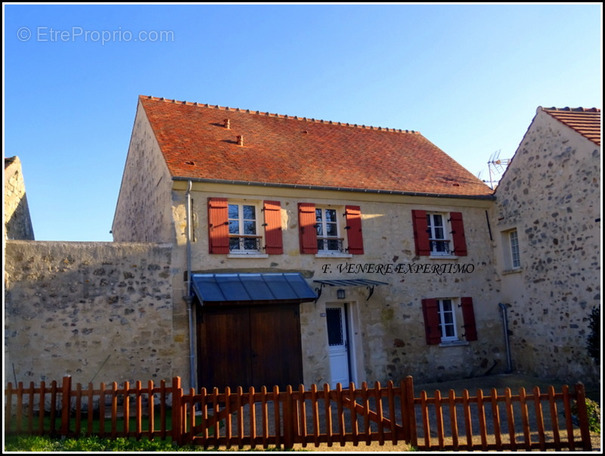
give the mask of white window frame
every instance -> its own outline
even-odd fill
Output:
[[[517,270],[521,268],[520,255],[519,246],[518,233],[517,229],[513,229],[508,232],[508,246],[510,250],[510,265],[512,270]]]
[[[517,228],[513,228],[502,231],[501,232],[502,252],[503,258],[503,273],[516,273],[522,270],[521,264],[519,240],[519,234]]]
[[[263,217],[260,204],[255,202],[241,201],[234,201],[228,200],[229,244],[229,254],[235,256],[254,256],[263,255],[262,251],[263,239],[259,216]],[[245,234],[245,222],[253,220],[244,218],[244,206],[250,206],[254,208],[254,228],[255,234]],[[231,216],[231,210],[232,206],[237,206],[238,210],[238,215],[236,219]],[[240,248],[232,249],[232,240],[239,237],[239,244]],[[256,248],[245,248],[246,239],[254,242]],[[237,233],[232,232],[232,222],[237,221],[238,228]]]
[[[345,241],[343,237],[341,237],[342,227],[342,223],[338,214],[344,210],[337,207],[323,206],[316,205],[315,209],[316,217],[316,224],[318,248],[317,256],[350,256],[345,253]],[[334,217],[333,221],[328,222],[326,215],[326,211],[334,211]],[[336,229],[336,234],[328,235],[328,225],[330,224],[334,225]],[[335,242],[338,248],[334,249],[324,248],[328,246],[330,241]],[[321,213],[321,219],[318,219],[317,214],[319,210]]]
[[[456,313],[457,306],[457,300],[450,298],[443,298],[438,300],[437,298],[439,318],[439,327],[441,334],[441,342],[444,343],[455,342],[459,341],[458,332]],[[453,330],[453,334],[449,335],[446,334],[446,328],[450,328]],[[446,308],[446,303],[450,304]]]
[[[452,241],[449,235],[451,230],[448,221],[449,215],[445,213],[433,212],[427,212],[427,225],[429,236],[430,256],[437,257],[445,256],[449,257],[453,256],[453,250]],[[435,223],[435,216],[440,216],[442,223],[440,227]],[[440,242],[445,246],[445,250],[439,251],[437,248]],[[438,237],[438,229],[442,229],[442,237]]]

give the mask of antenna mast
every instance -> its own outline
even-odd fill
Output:
[[[502,150],[498,150],[493,153],[488,162],[488,166],[489,178],[488,184],[493,190],[496,186],[502,176],[511,160],[512,159],[500,159],[499,156]]]

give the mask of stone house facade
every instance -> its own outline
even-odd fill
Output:
[[[243,372],[240,382],[325,383],[397,380],[410,373],[421,381],[471,376],[504,369],[505,353],[493,255],[487,215],[493,204],[492,190],[416,132],[359,126],[146,97],[140,97],[112,231],[116,242],[171,242],[174,246],[173,305],[176,331],[186,338],[181,359],[183,372],[190,370],[190,382],[201,386],[229,384],[235,372]],[[289,299],[274,299],[266,293],[248,297],[244,291],[275,279],[278,293],[284,276],[304,281],[307,288]],[[238,295],[213,298],[219,292]]]
[[[600,139],[601,113],[599,109],[539,108],[495,192],[494,222],[498,268],[501,284],[500,300],[507,305],[510,316],[511,343],[515,368],[547,378],[579,378],[586,382],[593,382],[599,377],[598,368],[586,350],[587,324],[592,308],[600,306],[601,248],[601,156]]]

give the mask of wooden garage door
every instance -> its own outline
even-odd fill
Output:
[[[212,306],[198,308],[198,378],[199,386],[208,388],[229,386],[233,389],[238,386],[259,388],[264,385],[270,390],[275,384],[284,389],[289,384],[296,388],[302,381],[302,360],[300,334],[299,304],[243,306],[224,307]]]

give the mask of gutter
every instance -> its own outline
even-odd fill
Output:
[[[192,270],[191,263],[191,246],[192,232],[191,209],[191,197],[192,181],[189,179],[186,195],[186,249],[187,273],[186,292],[184,298],[187,304],[189,332],[190,381],[190,388],[196,388],[195,377],[195,354],[194,339],[193,316],[193,299],[191,283]]]
[[[202,183],[223,184],[268,187],[298,189],[318,190],[329,191],[339,191],[360,193],[381,194],[408,196],[436,197],[449,198],[487,200],[496,200],[494,194],[484,195],[466,195],[446,194],[419,192],[397,191],[373,189],[364,189],[345,187],[318,186],[293,184],[260,182],[229,180],[214,179],[202,178],[194,178],[178,176],[173,176],[172,180],[176,181],[197,182]]]
[[[503,326],[504,337],[506,350],[507,364],[507,368],[506,373],[511,373],[513,369],[512,364],[510,344],[509,337],[508,328],[507,309],[505,304],[499,302],[499,306],[502,312]]]

